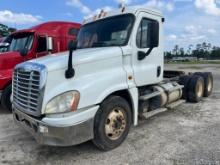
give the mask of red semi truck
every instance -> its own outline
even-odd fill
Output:
[[[1,105],[5,108],[10,110],[11,108],[10,95],[11,97],[11,90],[12,76],[13,68],[19,63],[50,54],[59,52],[66,51],[69,41],[76,40],[77,35],[81,25],[77,23],[65,22],[47,22],[33,27],[29,29],[22,30],[14,32],[8,37],[10,42],[7,51],[0,53],[0,95]]]

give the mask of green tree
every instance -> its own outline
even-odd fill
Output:
[[[14,28],[12,28],[2,24],[0,24],[0,37],[4,37],[7,36],[13,32],[17,30]]]
[[[181,57],[185,56],[184,48],[180,48],[179,50],[180,54]]]
[[[177,45],[175,45],[173,50],[173,54],[176,56],[178,56],[179,52],[179,46]]]

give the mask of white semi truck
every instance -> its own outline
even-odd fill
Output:
[[[103,150],[110,150],[115,148],[121,144],[127,136],[131,125],[137,126],[139,121],[144,119],[147,114],[176,105],[183,99],[190,102],[196,102],[200,101],[202,97],[207,97],[211,94],[213,86],[213,78],[211,73],[193,73],[187,74],[180,71],[164,71],[163,34],[163,29],[164,19],[161,13],[157,11],[149,9],[137,7],[124,7],[108,13],[103,11],[92,19],[85,21],[79,33],[77,42],[70,42],[69,48],[69,52],[56,54],[37,59],[17,65],[14,71],[13,80],[13,92],[12,99],[14,120],[21,126],[28,130],[41,145],[64,146],[75,145],[90,140],[92,140],[97,147]]]

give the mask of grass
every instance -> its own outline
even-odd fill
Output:
[[[181,62],[177,61],[179,62],[165,62],[165,64],[220,64],[220,61],[191,61]]]

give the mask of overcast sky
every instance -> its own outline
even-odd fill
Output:
[[[163,13],[166,19],[165,26],[165,50],[171,50],[175,44],[179,44],[182,47],[187,48],[189,44],[194,44],[200,42],[209,42],[220,47],[220,0],[124,0],[127,5],[140,5],[160,9]],[[69,21],[82,22],[83,18],[88,16],[93,15],[103,9],[108,11],[118,7],[118,3],[122,0],[39,0],[35,1],[25,0],[0,0],[0,23],[2,23],[20,29],[29,27],[45,21],[58,20],[65,20]]]

